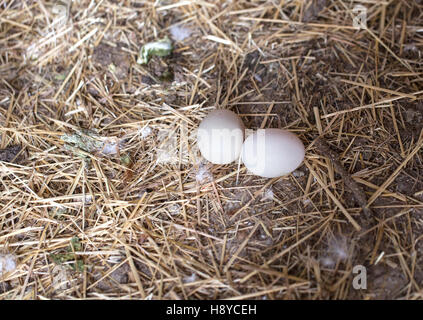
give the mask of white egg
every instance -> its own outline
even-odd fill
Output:
[[[213,111],[205,117],[198,128],[197,137],[197,143],[203,157],[214,164],[227,164],[239,159],[244,139],[244,132],[245,128],[239,116],[231,111],[222,109]]]
[[[290,173],[300,166],[305,156],[305,149],[301,140],[294,134],[288,131],[280,129],[260,129],[245,140],[242,151],[241,158],[246,168],[254,174],[262,177],[271,178],[282,176]]]

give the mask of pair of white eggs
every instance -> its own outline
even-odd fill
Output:
[[[222,109],[211,112],[201,123],[198,129],[197,138],[198,146],[203,157],[214,164],[227,164],[239,159],[241,154],[241,160],[250,172],[261,177],[272,178],[282,176],[290,173],[300,166],[305,156],[305,149],[301,140],[294,134],[288,131],[280,129],[259,129],[244,140],[245,134],[245,128],[241,120],[238,115],[231,111]]]

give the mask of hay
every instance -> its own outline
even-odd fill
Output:
[[[0,299],[368,299],[377,298],[422,299],[423,278],[423,178],[423,112],[422,95],[423,5],[421,1],[347,1],[343,0],[285,1],[89,1],[23,1],[2,2],[0,14],[0,150],[0,254],[16,256],[16,267],[0,276]],[[250,175],[242,165],[214,166],[203,162],[195,143],[195,130],[203,117],[213,108],[227,108],[239,113],[248,128],[279,127],[297,133],[307,147],[305,163],[293,174],[278,179],[263,179]],[[111,152],[95,152],[91,149],[69,150],[61,138],[83,129],[94,130],[97,136],[118,141]],[[152,57],[147,65],[136,64],[141,45],[166,37],[173,39],[173,54],[167,57]],[[355,290],[352,285],[355,265],[364,265],[368,272],[368,290]],[[367,8],[367,29],[354,28],[354,6],[360,4]],[[337,157],[326,158],[314,143],[320,136]],[[373,216],[369,225],[363,212],[367,207]],[[361,203],[349,186],[359,186]]]

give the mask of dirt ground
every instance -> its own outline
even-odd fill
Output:
[[[423,299],[423,1],[419,0],[146,1],[83,0],[41,1],[0,1],[0,299]],[[237,112],[248,129],[284,128],[297,134],[306,146],[305,162],[290,175],[267,180],[250,174],[242,164],[213,165],[202,158],[196,145],[195,129],[206,114],[217,107]],[[172,55],[153,58],[145,65],[136,63],[142,46],[167,36],[173,41]]]

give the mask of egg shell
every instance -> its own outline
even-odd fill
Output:
[[[244,139],[244,134],[245,128],[239,116],[230,110],[220,109],[211,112],[204,118],[199,127],[197,133],[197,144],[203,157],[214,164],[227,164],[239,159]]]
[[[305,149],[301,140],[294,134],[288,131],[280,129],[261,129],[247,137],[244,143],[241,156],[242,161],[249,171],[258,176],[269,178],[279,177],[290,173],[300,166],[305,157]]]

